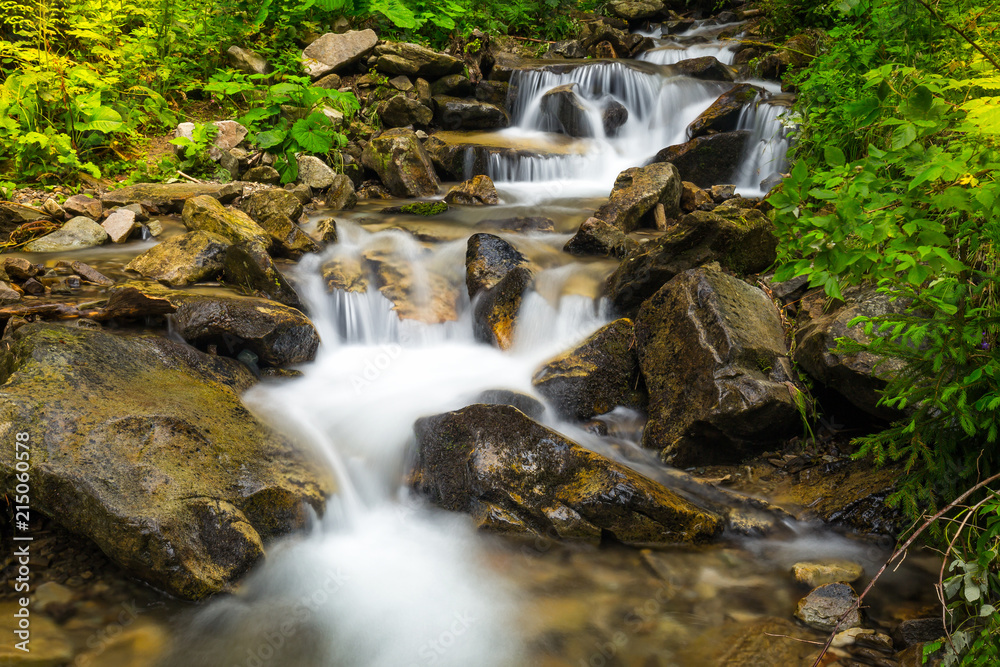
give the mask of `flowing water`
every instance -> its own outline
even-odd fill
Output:
[[[575,82],[595,130],[584,152],[554,157],[495,158],[488,166],[503,200],[501,207],[458,208],[431,222],[375,215],[375,205],[362,202],[357,211],[337,217],[341,240],[321,257],[306,257],[297,268],[297,279],[324,342],[317,358],[298,379],[258,385],[245,398],[252,409],[314,450],[338,478],[338,494],[308,532],[271,548],[266,562],[234,594],[187,614],[165,663],[171,667],[284,665],[300,667],[349,667],[711,664],[712,637],[721,627],[771,615],[788,618],[801,593],[786,574],[793,561],[820,556],[851,558],[873,571],[886,550],[791,521],[769,539],[732,538],[710,549],[635,550],[492,538],[475,532],[468,518],[435,511],[407,493],[404,479],[416,418],[464,407],[486,390],[507,389],[534,395],[530,379],[540,363],[590,334],[613,316],[597,295],[614,262],[577,260],[559,251],[579,223],[606,197],[620,170],[645,163],[659,149],[685,140],[686,126],[729,86],[676,76],[668,65],[682,58],[709,54],[732,60],[726,43],[714,42],[683,48],[665,43],[638,62],[587,62],[563,72],[527,71],[514,75],[513,126],[502,133],[508,141],[543,141],[553,127],[540,109],[540,96],[555,86]],[[556,221],[554,233],[499,233],[538,265],[534,287],[522,304],[513,349],[504,352],[473,339],[470,305],[463,288],[466,239],[485,218],[546,215]],[[417,317],[401,320],[390,299],[372,286],[362,292],[329,291],[320,272],[331,262],[364,264],[375,253],[406,269]],[[599,437],[546,414],[541,421],[585,445],[672,485],[675,477],[636,445],[642,417],[621,408],[604,418],[609,434]],[[733,170],[742,191],[757,194],[760,177],[784,169],[785,131],[776,115],[781,107],[762,104],[745,113],[740,125],[752,130],[750,157]],[[614,137],[604,136],[599,116],[611,100],[626,107],[629,120]],[[442,316],[439,288],[452,295]],[[897,592],[894,603],[903,605],[908,594]]]

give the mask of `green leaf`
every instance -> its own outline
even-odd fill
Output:
[[[76,125],[76,129],[84,131],[90,130],[105,133],[115,132],[123,129],[125,125],[120,114],[115,110],[105,106],[101,106],[90,113],[87,122]]]
[[[899,150],[913,143],[916,138],[916,129],[913,124],[907,123],[896,127],[892,134],[891,146],[892,150]]]
[[[287,135],[287,131],[280,129],[272,130],[261,132],[256,135],[256,141],[258,146],[262,149],[267,150],[283,143]]]
[[[334,133],[329,120],[322,113],[312,113],[307,118],[296,120],[291,129],[291,135],[303,150],[313,153],[326,154],[334,145]]]
[[[843,166],[846,162],[846,158],[844,153],[838,146],[826,146],[824,149],[824,156],[827,163],[831,166],[836,167]]]

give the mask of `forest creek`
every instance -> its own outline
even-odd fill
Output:
[[[750,665],[923,665],[923,647],[946,634],[937,586],[943,555],[915,544],[871,583],[915,521],[887,500],[905,475],[903,466],[855,456],[854,438],[881,431],[905,412],[879,400],[897,361],[835,350],[839,339],[871,340],[856,319],[900,308],[872,283],[853,285],[837,300],[806,277],[774,278],[782,242],[769,193],[780,191],[801,119],[791,78],[815,57],[818,33],[806,30],[777,49],[765,43],[758,5],[635,1],[576,16],[577,33],[562,41],[505,38],[477,31],[459,50],[394,41],[346,19],[310,39],[298,57],[315,90],[335,91],[305,107],[274,103],[294,129],[271,140],[299,142],[276,156],[249,143],[266,139],[220,111],[224,83],[201,95],[202,122],[181,124],[156,144],[185,164],[168,183],[85,178],[80,188],[19,186],[0,206],[0,234],[29,234],[0,255],[1,488],[10,510],[0,520],[0,665],[134,667],[556,667]],[[273,68],[247,43],[228,50],[232,71],[269,76]],[[316,114],[351,138],[324,156],[309,148]],[[360,109],[340,107],[338,92],[356,95]]]

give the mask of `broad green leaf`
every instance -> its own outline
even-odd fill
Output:
[[[836,167],[843,166],[846,162],[846,158],[843,151],[838,146],[826,146],[824,149],[824,156],[827,163],[831,166]]]
[[[259,148],[266,150],[272,148],[281,144],[285,139],[287,135],[287,131],[280,129],[272,130],[261,132],[256,135],[256,141]]]
[[[313,153],[326,154],[334,145],[333,131],[329,121],[322,113],[314,113],[306,118],[297,120],[291,128],[291,135],[303,150]]]
[[[912,124],[908,123],[897,127],[892,134],[891,146],[892,150],[899,150],[908,146],[916,139],[916,129]]]
[[[125,125],[120,114],[112,108],[105,106],[101,106],[88,115],[87,121],[81,124],[77,124],[76,130],[90,130],[105,133],[115,132],[123,129]]]

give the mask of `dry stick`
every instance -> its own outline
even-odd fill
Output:
[[[957,33],[975,49],[981,53],[993,66],[996,70],[1000,71],[1000,63],[984,51],[973,39],[968,36],[959,28],[941,18],[937,11],[924,0],[915,0],[928,10],[936,20]]]
[[[829,649],[843,621],[852,613],[860,608],[861,601],[867,595],[890,564],[906,551],[919,535],[943,515],[958,505],[980,488],[1000,478],[1000,474],[996,474],[972,487],[933,516],[926,520],[907,540],[902,546],[895,550],[868,584],[855,602],[838,620],[831,632],[821,652],[811,667],[819,667],[823,657]]]
[[[538,43],[549,44],[556,43],[552,40],[544,40],[532,38],[516,36],[508,36],[511,38],[517,40],[533,42]]]

